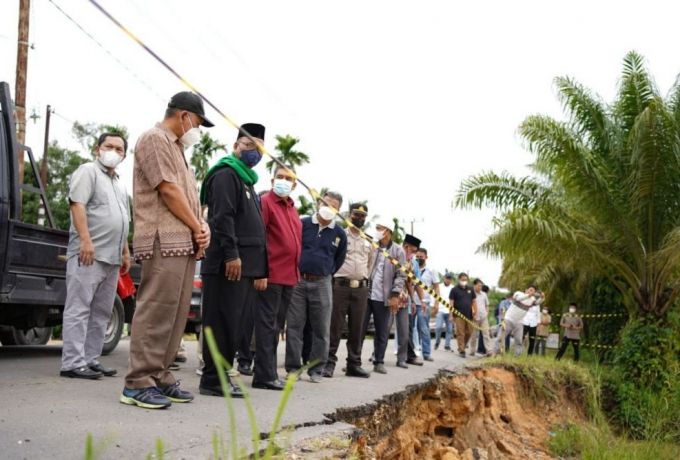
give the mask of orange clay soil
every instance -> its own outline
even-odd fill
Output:
[[[560,385],[550,384],[539,392],[531,382],[498,365],[470,367],[464,374],[443,374],[428,383],[412,387],[401,393],[387,396],[375,404],[349,409],[342,409],[329,417],[353,424],[362,431],[352,449],[361,458],[396,459],[439,459],[444,460],[467,459],[551,459],[546,444],[553,427],[570,423],[586,423],[585,390],[569,384]]]

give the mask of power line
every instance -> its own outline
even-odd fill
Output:
[[[162,101],[166,102],[167,98],[163,97],[157,92],[144,80],[127,66],[89,33],[76,21],[52,0],[48,1],[55,6],[58,10],[87,36],[111,57],[120,65],[131,74],[149,90],[157,96]]]

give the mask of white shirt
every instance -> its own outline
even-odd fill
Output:
[[[423,283],[429,287],[433,289],[433,284],[439,283],[439,275],[436,270],[434,270],[428,267],[424,267],[426,268],[421,268],[421,274],[420,278]],[[430,294],[426,291],[424,291],[424,299],[425,303],[429,305],[433,305],[433,300]]]
[[[454,287],[453,283],[448,286],[442,283],[439,287],[440,289],[440,297],[447,301],[444,303],[439,302],[439,312],[446,314],[450,314],[450,310],[448,308],[448,300],[450,295],[450,291]]]
[[[480,293],[475,292],[476,298],[475,297],[477,312],[475,319],[476,321],[480,321],[488,316],[489,306],[489,302],[488,297],[486,293],[482,291],[478,292]]]
[[[523,321],[528,310],[534,305],[539,305],[543,302],[542,298],[537,299],[533,296],[530,296],[518,290],[513,296],[514,300],[509,307],[505,315],[504,319],[513,323],[519,323]],[[524,308],[517,307],[516,303],[521,304]]]
[[[531,327],[535,327],[539,324],[540,311],[540,307],[537,305],[533,305],[527,312],[523,320],[523,325]]]

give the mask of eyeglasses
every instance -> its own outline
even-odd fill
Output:
[[[239,141],[238,143],[243,145],[248,149],[258,148],[258,146],[256,143],[250,142],[245,142]]]

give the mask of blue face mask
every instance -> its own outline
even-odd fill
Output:
[[[273,190],[276,195],[280,197],[285,197],[289,196],[292,190],[292,183],[284,179],[274,179]]]
[[[255,167],[260,161],[262,157],[257,149],[250,150],[241,150],[241,161],[247,166],[251,168]]]

